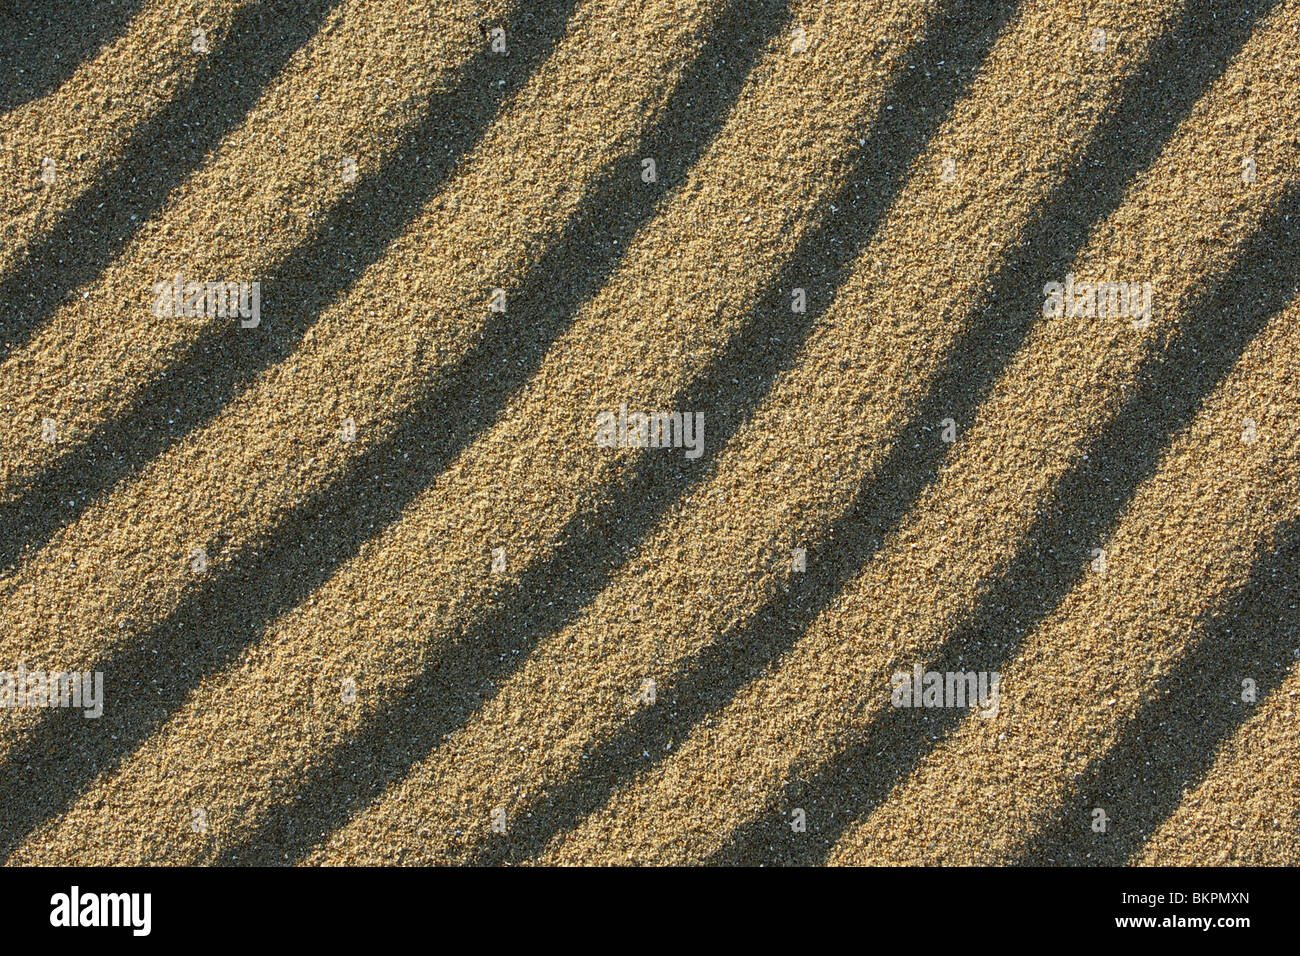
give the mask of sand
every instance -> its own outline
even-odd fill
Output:
[[[0,518],[0,670],[102,672],[103,716],[38,706],[0,707],[0,853],[9,863],[166,864],[1296,864],[1300,376],[1296,260],[1300,2],[854,0],[460,2],[420,11],[394,0],[119,3],[100,8],[77,39],[40,16],[0,46],[6,74],[55,44],[61,64],[28,67],[0,105]],[[156,282],[258,281],[261,315],[155,315]],[[601,447],[596,423],[623,410],[703,415],[699,447]],[[896,676],[919,670],[998,675],[994,706],[897,707]],[[1067,278],[1152,286],[1150,313],[1046,315],[1046,285]]]

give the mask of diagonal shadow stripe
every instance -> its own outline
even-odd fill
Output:
[[[1030,840],[1020,863],[1027,865],[1124,865],[1179,806],[1185,793],[1199,784],[1215,763],[1219,749],[1285,679],[1294,661],[1292,651],[1300,637],[1300,520],[1292,519],[1282,528],[1259,559],[1249,579],[1219,606],[1203,614],[1195,647],[1159,680],[1151,696],[1111,748],[1094,759],[1078,778],[1052,823]],[[1104,808],[1110,820],[1106,833],[1094,833],[1091,828],[1093,808]],[[1244,704],[1241,699],[1244,678],[1255,680],[1258,704]]]
[[[225,854],[223,862],[267,862],[298,858],[403,776],[449,733],[464,724],[496,686],[525,661],[540,640],[576,618],[631,555],[662,513],[709,474],[713,465],[649,453],[614,486],[599,489],[593,503],[565,526],[555,557],[526,570],[509,594],[457,639],[402,697],[391,702],[313,773],[294,802],[275,809],[254,837]],[[943,120],[1016,6],[1012,1],[953,0],[944,6],[886,91],[864,144],[851,158],[845,187],[822,205],[821,216],[721,355],[668,406],[708,410],[711,448],[720,448],[758,406],[775,376],[792,359],[901,188],[909,168]],[[791,314],[788,290],[796,285],[810,289],[807,313]],[[393,726],[421,745],[402,749],[389,746]],[[524,845],[516,832],[510,845]]]
[[[256,329],[242,329],[237,321],[208,329],[192,343],[116,417],[98,427],[80,449],[61,458],[30,480],[21,496],[0,505],[0,570],[18,563],[24,550],[39,547],[117,484],[134,475],[189,434],[212,420],[259,372],[290,356],[327,307],[363,274],[416,217],[490,125],[504,102],[529,80],[560,38],[577,0],[522,5],[506,28],[511,40],[511,56],[493,54],[486,46],[460,70],[452,91],[435,95],[424,118],[405,134],[377,172],[359,181],[321,220],[309,240],[292,251],[263,285],[262,322]]]
[[[1254,336],[1296,295],[1297,242],[1300,238],[1300,184],[1295,184],[1237,256],[1233,268],[1189,307],[1171,343],[1145,360],[1118,413],[1091,444],[1087,456],[1066,472],[1006,569],[987,587],[969,616],[953,632],[926,669],[942,671],[1000,670],[1014,657],[1025,635],[1035,629],[1082,579],[1090,562],[1089,547],[1109,537],[1139,485],[1153,474],[1168,443],[1190,423],[1202,403],[1231,368]],[[710,862],[819,864],[852,821],[866,817],[925,756],[969,715],[958,708],[888,709],[867,726],[863,738],[822,766],[792,780],[766,812],[739,829]],[[835,530],[834,541],[864,540],[859,523],[865,518],[868,536],[878,539],[898,522],[876,519],[872,498],[863,496]],[[847,578],[837,559],[827,573],[833,587],[818,586],[818,603],[826,604]],[[793,806],[806,809],[808,832],[794,834],[782,816]],[[879,547],[858,545],[850,555],[852,567],[861,567]],[[791,629],[804,623],[793,613],[779,626]],[[880,688],[881,700],[888,700],[888,688]]]
[[[1149,162],[1229,54],[1247,38],[1255,13],[1243,15],[1209,47],[1201,47],[1199,34],[1210,0],[1187,9],[1179,23],[1154,46],[1146,64],[1125,85],[1118,107],[1026,232],[1018,248],[991,283],[979,319],[951,353],[935,387],[921,403],[878,472],[880,478],[865,485],[847,511],[822,540],[832,543],[812,562],[799,584],[761,609],[745,624],[689,658],[673,675],[658,683],[656,707],[643,709],[615,735],[584,755],[582,774],[540,795],[524,819],[516,812],[508,840],[486,839],[479,846],[479,862],[525,859],[603,805],[615,790],[671,752],[667,749],[710,713],[717,711],[792,645],[820,611],[837,595],[854,571],[867,563],[890,530],[898,525],[937,474],[946,450],[929,429],[946,416],[968,425],[1002,368],[1021,346],[1035,315],[1040,315],[1043,276],[1063,275],[1098,220],[1120,204],[1125,184]],[[714,409],[718,405],[702,402],[676,407]],[[1090,197],[1080,210],[1079,195]],[[951,51],[938,58],[954,61]]]
[[[293,54],[309,41],[338,0],[264,0],[237,15],[224,41],[211,51],[189,85],[131,135],[121,161],[105,172],[61,215],[46,238],[27,250],[23,258],[0,281],[0,361],[25,344],[73,291],[90,282],[117,256],[143,223],[153,218],[171,194],[242,120]]]
[[[360,457],[346,476],[314,497],[265,537],[265,547],[214,573],[163,623],[92,669],[105,673],[105,687],[155,688],[153,697],[143,693],[108,705],[97,721],[68,721],[64,711],[51,711],[0,767],[0,857],[8,856],[31,828],[61,811],[100,773],[110,769],[158,728],[203,676],[226,668],[275,616],[301,603],[437,477],[529,381],[552,344],[615,269],[636,233],[655,215],[667,194],[684,184],[688,171],[719,131],[765,45],[787,22],[786,0],[731,0],[718,14],[711,31],[641,142],[613,163],[582,201],[558,242],[546,251],[510,299],[510,313],[488,324],[479,343],[410,412],[392,437]],[[640,158],[647,155],[663,156],[657,185],[642,184]],[[456,700],[462,689],[454,685],[446,693]],[[564,24],[550,20],[550,35]]]
[[[43,96],[57,88],[73,75],[82,63],[95,57],[100,50],[123,34],[142,4],[141,0],[66,0],[56,5],[37,0],[24,0],[0,10],[0,118],[9,111]]]

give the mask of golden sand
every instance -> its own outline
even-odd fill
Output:
[[[10,863],[1064,863],[1297,864],[1300,458],[1300,308],[1296,283],[1300,1],[1228,4],[1182,0],[677,0],[667,3],[456,1],[420,11],[396,0],[143,4],[79,62],[0,116],[0,547],[0,671],[103,671],[104,716],[35,707],[0,708],[0,852]],[[701,449],[600,447],[596,422],[623,409],[703,414]],[[896,707],[895,675],[915,668],[999,675],[996,707]],[[155,283],[259,281],[261,317],[156,315]],[[1047,285],[1081,281],[1151,283],[1150,315],[1046,315]]]

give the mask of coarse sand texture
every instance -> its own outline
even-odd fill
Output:
[[[1300,0],[218,0],[16,3],[0,16],[0,858],[10,864],[1300,865],[1300,72]]]

